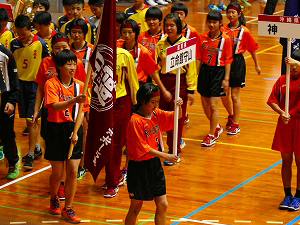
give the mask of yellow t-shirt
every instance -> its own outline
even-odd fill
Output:
[[[140,28],[140,33],[145,32],[143,31],[149,30],[149,28],[145,20],[145,15],[149,7],[145,4],[144,8],[140,10],[137,10],[133,7],[135,6],[126,9],[125,12],[127,18],[135,20],[138,24]]]
[[[10,43],[14,37],[13,33],[9,30],[5,30],[0,36],[0,43],[2,43],[6,49],[7,48],[9,51],[10,49]]]

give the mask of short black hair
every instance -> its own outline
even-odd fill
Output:
[[[72,5],[75,4],[81,4],[84,9],[85,3],[85,1],[83,0],[73,0]]]
[[[85,21],[83,20],[85,19],[80,18],[77,18],[73,19],[70,23],[70,31],[71,31],[73,26],[80,26],[82,30],[85,35],[88,33],[88,27]]]
[[[298,49],[299,50],[294,50],[291,55],[291,58],[296,60],[300,62],[300,50]]]
[[[20,14],[20,16],[19,14],[15,20],[15,27],[21,29],[25,27],[29,30],[30,30],[32,24],[29,17],[23,14]]]
[[[55,58],[56,69],[57,68],[63,66],[68,62],[73,61],[77,63],[77,59],[76,55],[72,51],[68,49],[65,49],[61,51],[57,53],[57,54]]]
[[[45,10],[48,11],[50,7],[50,3],[49,0],[34,0],[33,7],[39,4],[40,4],[45,7]]]
[[[7,10],[4,8],[0,8],[0,21],[9,21],[10,18],[9,17]]]
[[[221,15],[220,11],[216,10],[211,10],[207,15],[206,21],[207,20],[213,20],[222,21],[222,13]]]
[[[100,7],[104,4],[104,0],[89,0],[88,2],[88,6],[89,5]]]
[[[162,13],[161,9],[160,9],[157,7],[153,6],[149,8],[146,13],[145,16],[146,20],[148,18],[156,18],[160,21],[162,21],[163,14]]]
[[[151,83],[145,83],[139,88],[136,94],[137,105],[136,106],[136,112],[141,107],[143,103],[146,104],[150,101],[152,93],[155,92],[160,92],[159,87]]]
[[[126,19],[126,14],[122,11],[117,11],[116,14],[116,22],[120,24],[122,24]]]
[[[40,11],[35,14],[33,19],[33,23],[36,23],[40,25],[49,25],[51,22],[52,18],[50,13],[45,11]]]
[[[60,32],[58,32],[52,37],[51,41],[51,45],[53,46],[53,42],[54,43],[56,39],[61,38],[67,39],[69,41],[69,40],[68,36],[64,33]],[[67,43],[69,44],[69,42]]]
[[[73,0],[62,0],[63,7],[64,6],[71,6],[73,4]]]
[[[174,4],[171,9],[171,13],[175,13],[177,11],[184,11],[186,17],[188,14],[188,8],[182,3],[176,3],[178,4]]]
[[[138,25],[136,21],[131,19],[126,19],[123,23],[120,28],[120,32],[122,33],[123,26],[126,24],[130,24],[132,25],[132,29],[135,34],[135,39],[137,42],[139,34],[140,31]]]
[[[167,19],[173,19],[174,23],[176,24],[177,30],[177,34],[181,34],[182,32],[182,24],[180,19],[178,15],[179,14],[173,13],[169,13],[171,14],[166,15],[164,19],[164,33],[166,33],[165,30],[165,24]]]

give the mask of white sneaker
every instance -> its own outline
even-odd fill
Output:
[[[147,4],[150,6],[157,6],[158,4],[154,2],[156,1],[153,0],[147,0],[146,3]]]
[[[172,3],[172,0],[164,0],[168,3]]]
[[[163,0],[157,0],[156,2],[160,5],[167,5],[169,3]]]

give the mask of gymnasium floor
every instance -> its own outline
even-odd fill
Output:
[[[209,130],[209,124],[201,107],[200,95],[196,94],[195,105],[187,107],[190,121],[184,128],[184,138],[186,145],[181,155],[181,162],[172,167],[164,167],[167,183],[167,196],[169,204],[167,212],[167,223],[172,225],[181,224],[251,224],[255,225],[272,224],[298,224],[299,216],[297,212],[279,211],[278,206],[284,196],[280,174],[281,162],[279,153],[270,149],[277,119],[277,115],[267,106],[266,102],[275,81],[280,75],[282,49],[277,38],[258,37],[257,30],[257,15],[263,12],[264,4],[255,0],[251,1],[252,7],[246,7],[243,11],[247,20],[247,27],[251,30],[253,37],[260,43],[260,48],[257,52],[262,72],[260,76],[256,74],[251,56],[245,54],[247,67],[246,86],[241,92],[242,108],[240,121],[241,133],[236,136],[229,136],[224,132],[220,137],[216,145],[209,148],[200,147],[200,143]],[[4,160],[0,162],[0,192],[1,196],[0,211],[0,225],[13,224],[23,224],[34,225],[47,223],[68,224],[57,216],[53,216],[48,213],[49,201],[49,189],[48,180],[51,170],[47,161],[43,159],[35,160],[34,170],[23,173],[21,160],[19,164],[19,178],[11,182],[6,179],[7,170]],[[96,184],[89,173],[79,182],[73,206],[76,213],[88,224],[105,224],[112,225],[123,224],[130,203],[127,192],[126,186],[121,186],[117,197],[110,199],[103,198],[104,171],[101,171]],[[188,5],[189,12],[187,23],[193,26],[201,33],[207,30],[205,24],[207,1],[200,1],[192,0],[184,4]],[[16,139],[20,154],[20,158],[27,153],[28,137],[22,136],[22,131],[26,121],[16,118],[15,125]],[[154,202],[145,202],[138,219],[138,225],[149,225],[153,224],[155,208]],[[227,115],[225,110],[220,102],[220,124],[225,127]],[[278,3],[275,14],[282,15],[284,7],[283,3]],[[160,7],[166,15],[170,10],[171,6]],[[124,10],[128,4],[118,4],[117,9]],[[227,23],[226,15],[223,11],[223,22]],[[90,15],[88,9],[85,15]],[[295,178],[292,183],[295,188]]]

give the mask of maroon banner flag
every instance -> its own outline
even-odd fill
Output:
[[[113,146],[113,107],[115,99],[115,78],[114,80],[116,65],[116,15],[116,0],[105,0],[101,22],[98,28],[100,30],[97,44],[90,59],[90,63],[94,72],[92,74],[92,89],[90,107],[90,112],[88,129],[84,164],[93,176],[95,182],[101,170],[107,163],[110,159]]]

